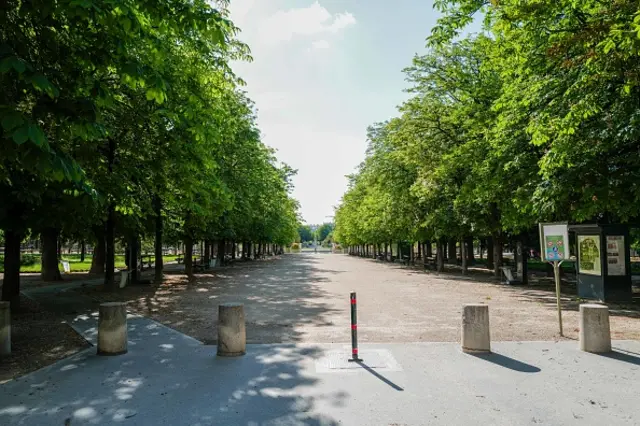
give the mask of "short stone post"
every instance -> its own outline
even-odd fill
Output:
[[[611,343],[609,314],[608,307],[603,305],[593,304],[580,304],[580,329],[579,336],[580,348],[582,351],[594,353],[606,353],[611,351]]]
[[[231,357],[244,355],[246,352],[246,334],[244,308],[243,304],[233,303],[219,305],[218,326],[218,332],[217,355],[220,356]]]
[[[489,312],[488,305],[478,304],[471,304],[463,306],[462,325],[462,348],[463,352],[467,353],[490,352],[490,333]]]
[[[0,356],[10,355],[11,351],[11,328],[10,321],[11,323],[10,310],[10,302],[6,301],[0,301]]]
[[[102,303],[99,308],[98,338],[97,355],[106,355],[108,356],[119,355],[127,353],[127,313],[125,303],[119,302],[113,302],[109,303]]]

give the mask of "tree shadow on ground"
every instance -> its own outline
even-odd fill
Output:
[[[521,287],[513,290],[520,300],[538,303],[548,309],[557,310],[555,287],[550,287],[530,289]],[[609,308],[609,314],[613,317],[640,318],[640,295],[634,294],[632,302],[626,303],[607,302],[606,304]],[[563,311],[579,311],[579,305],[586,303],[591,303],[591,301],[579,299],[576,294],[575,288],[571,288],[567,286],[563,285],[561,289],[561,302]]]
[[[405,271],[410,274],[427,274],[441,279],[462,282],[472,282],[481,285],[488,285],[500,288],[510,293],[520,301],[537,303],[551,310],[557,310],[556,304],[555,285],[552,277],[546,277],[545,273],[538,272],[530,276],[537,280],[537,285],[509,285],[500,283],[493,275],[492,271],[484,269],[470,270],[469,275],[461,275],[459,268],[454,265],[446,265],[445,272],[439,273],[428,270],[424,271],[415,266],[407,266],[364,258],[370,262],[386,265],[391,268]],[[561,292],[562,309],[569,311],[578,311],[580,304],[589,302],[578,298],[575,279],[568,277],[562,279]],[[640,318],[640,294],[635,286],[633,300],[627,303],[621,303],[611,302],[607,303],[611,316],[615,316],[631,318]]]
[[[113,293],[106,293],[98,288],[78,290],[85,295],[90,291],[90,298],[99,302],[114,301],[126,301],[129,309],[167,325],[208,344],[215,344],[217,337],[217,312],[219,304],[233,302],[244,303],[248,343],[273,343],[302,341],[303,335],[297,328],[304,326],[322,327],[333,325],[331,315],[336,311],[323,301],[328,296],[320,284],[331,281],[331,277],[342,272],[319,268],[313,255],[286,255],[279,259],[249,262],[238,262],[231,266],[220,267],[195,275],[193,280],[188,280],[184,274],[173,271],[167,274],[163,283],[159,285],[132,286]]]
[[[316,346],[272,345],[249,345],[245,356],[236,358],[215,357],[215,347],[207,346],[146,319],[129,320],[129,353],[115,357],[103,357],[95,355],[95,347],[37,372],[0,386],[0,423],[32,425],[52,424],[111,424],[127,420],[134,424],[192,424],[196,425],[271,424],[337,425],[338,421],[319,413],[318,405],[342,407],[348,395],[342,392],[320,392],[314,389],[318,380],[304,373],[312,368],[314,360],[322,355],[322,350]]]

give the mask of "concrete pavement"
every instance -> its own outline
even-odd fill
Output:
[[[555,425],[631,425],[640,423],[640,409],[636,402],[640,387],[640,342],[614,341],[617,351],[608,357],[578,352],[577,342],[493,342],[493,355],[477,356],[463,354],[456,343],[366,344],[360,350],[366,364],[362,366],[346,363],[349,347],[341,344],[280,344],[248,345],[248,355],[238,358],[216,358],[216,346],[208,346],[148,319],[133,316],[129,320],[129,353],[115,357],[98,357],[93,348],[0,387],[0,425],[82,425],[105,424],[147,425],[461,425],[477,424],[508,425],[550,424]],[[73,326],[91,341],[95,336],[96,317],[89,315],[77,319]]]

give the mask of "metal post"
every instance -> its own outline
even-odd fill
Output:
[[[563,336],[562,313],[561,308],[561,294],[560,289],[561,285],[560,274],[560,265],[563,261],[553,261],[556,290],[557,308],[558,314],[559,330],[560,336]]]
[[[351,317],[351,328],[352,350],[352,358],[347,361],[351,362],[363,362],[358,356],[357,331],[357,314],[356,293],[351,291],[350,295]]]

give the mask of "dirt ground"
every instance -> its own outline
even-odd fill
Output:
[[[449,274],[440,275],[376,261],[334,254],[294,254],[278,259],[237,264],[197,276],[195,281],[189,283],[183,275],[169,275],[161,286],[135,286],[117,294],[106,294],[95,288],[87,287],[78,290],[100,301],[127,300],[131,309],[209,344],[215,343],[217,308],[219,303],[240,302],[245,304],[248,343],[304,342],[350,342],[349,291],[357,291],[358,302],[359,339],[363,342],[457,341],[459,337],[462,305],[468,303],[487,303],[490,308],[492,340],[559,340],[555,294],[551,285],[516,287],[501,285],[482,274],[471,277]],[[613,339],[640,339],[640,305],[634,303],[627,306],[611,305],[611,329]],[[563,316],[565,336],[571,339],[578,338],[578,302],[569,285],[564,285]]]
[[[24,296],[21,300],[21,310],[11,314],[12,352],[10,356],[0,358],[0,384],[11,379],[43,367],[73,354],[89,346],[88,342],[76,333],[65,323],[62,316],[44,309],[37,303]]]

